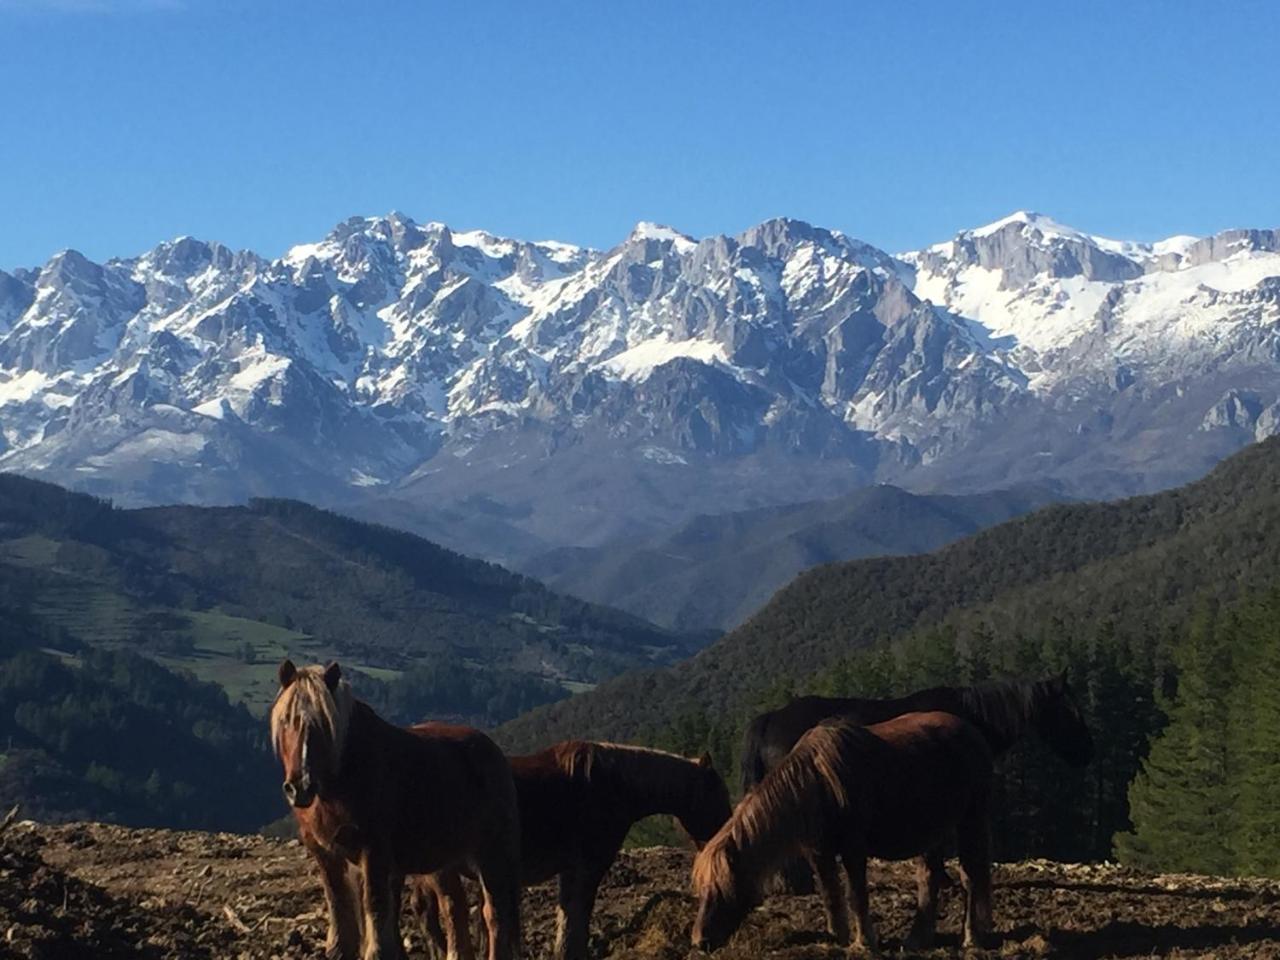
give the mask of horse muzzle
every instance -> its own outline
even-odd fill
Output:
[[[308,776],[298,781],[286,780],[282,786],[282,791],[289,804],[295,808],[302,809],[309,807],[316,797],[317,791],[313,781]]]

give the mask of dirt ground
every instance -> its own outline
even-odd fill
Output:
[[[315,870],[298,842],[231,835],[127,829],[91,823],[49,826],[18,822],[0,836],[0,957],[76,960],[83,958],[310,958],[320,956],[324,930],[323,903]],[[959,950],[959,890],[946,891],[938,947],[920,957],[1150,957],[1280,957],[1280,882],[1145,874],[1113,866],[1077,866],[1039,861],[997,866],[995,906],[1000,943],[984,954]],[[690,955],[688,936],[694,907],[688,892],[689,852],[659,848],[624,853],[605,881],[593,925],[593,954],[614,960],[682,960]],[[816,897],[769,898],[719,956],[723,960],[834,960],[845,953],[826,937]],[[886,956],[905,956],[900,947],[915,900],[909,864],[875,864],[872,875],[872,903]],[[524,906],[526,956],[548,956],[554,928],[554,889],[547,884],[527,891]],[[412,958],[428,956],[416,926],[406,919],[405,931]]]

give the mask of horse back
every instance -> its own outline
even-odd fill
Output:
[[[938,687],[915,692],[905,697],[880,699],[822,697],[809,695],[795,698],[786,705],[757,717],[749,729],[754,731],[754,743],[749,742],[744,752],[744,765],[750,754],[758,757],[766,769],[775,767],[809,729],[827,720],[841,719],[865,726],[883,722],[907,713],[925,711],[964,712],[959,692],[955,688]]]
[[[843,750],[850,781],[846,786],[854,812],[855,828],[862,832],[869,854],[889,859],[900,859],[918,854],[935,845],[963,821],[985,815],[992,773],[991,749],[975,725],[956,715],[939,711],[907,713],[866,727],[839,720],[824,725],[844,728]]]
[[[959,750],[981,765],[984,759],[989,767],[991,760],[991,749],[973,722],[957,714],[940,710],[925,710],[903,713],[890,719],[865,726],[869,733],[905,752],[918,752],[922,754]]]

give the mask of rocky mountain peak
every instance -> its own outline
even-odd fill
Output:
[[[1272,430],[1280,343],[1280,248],[1275,230],[1245,230],[1144,244],[1098,238],[1027,210],[899,258],[838,231],[790,218],[771,219],[733,236],[691,237],[671,227],[643,221],[607,253],[551,241],[528,242],[392,214],[347,219],[317,242],[295,246],[275,262],[184,236],[137,257],[98,265],[69,250],[38,271],[0,274],[0,467],[38,472],[110,493],[137,491],[138,499],[279,493],[283,478],[335,498],[392,490],[539,499],[522,483],[571,483],[556,471],[660,470],[663,476],[622,513],[670,512],[692,488],[674,478],[682,471],[744,471],[732,497],[781,497],[796,471],[834,484],[935,477],[973,483],[1090,472],[1091,449],[1122,459],[1131,432],[1170,430],[1221,453],[1252,431]],[[785,456],[786,471],[747,466]]]

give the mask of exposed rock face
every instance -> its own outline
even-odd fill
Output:
[[[1201,426],[1202,430],[1233,427],[1252,431],[1262,411],[1262,403],[1258,395],[1251,392],[1233,389],[1226,392],[1222,397],[1206,414]]]
[[[1143,489],[1183,479],[1273,425],[1280,388],[1280,233],[1255,229],[1148,244],[1107,241],[1024,212],[896,259],[861,241],[796,220],[772,219],[735,237],[694,238],[644,222],[611,251],[510,240],[403,217],[355,218],[275,261],[183,237],[139,257],[96,264],[69,250],[40,269],[0,274],[0,468],[30,472],[130,501],[233,499],[253,494],[303,495],[332,501],[407,500],[398,523],[429,507],[475,516],[464,504],[478,495],[543,543],[575,542],[678,521],[694,513],[832,495],[873,479],[970,488],[1038,478],[1058,479],[1082,495]],[[432,535],[493,554],[492,543],[473,544],[432,527]]]

